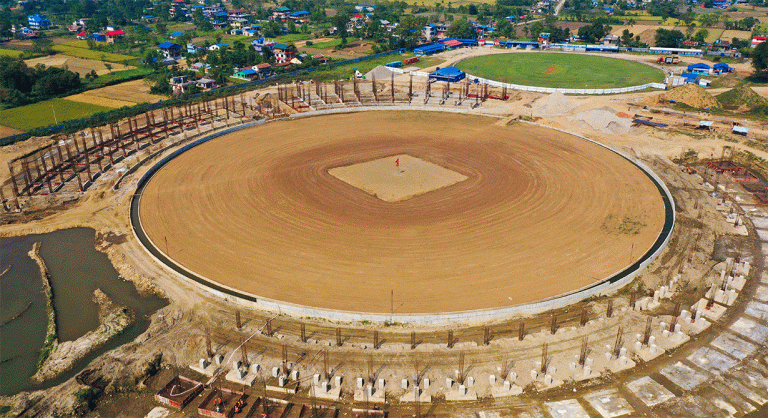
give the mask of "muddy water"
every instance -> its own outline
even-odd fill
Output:
[[[164,299],[156,297],[140,297],[131,282],[120,279],[107,256],[95,249],[95,230],[87,228],[74,228],[50,233],[11,238],[0,238],[0,273],[11,267],[0,279],[0,395],[11,395],[23,390],[41,388],[54,385],[70,378],[95,357],[140,335],[149,326],[148,316],[167,303]],[[39,253],[50,270],[57,320],[59,341],[75,340],[98,326],[97,307],[91,300],[95,289],[99,288],[118,303],[128,306],[137,312],[137,321],[110,343],[85,358],[72,370],[57,378],[40,385],[33,385],[28,378],[35,373],[40,349],[45,337],[46,326],[45,303],[39,269],[36,264],[27,254],[37,240],[43,243]]]

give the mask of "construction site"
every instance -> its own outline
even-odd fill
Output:
[[[659,115],[639,106],[630,118],[626,112],[653,92],[590,98],[514,91],[475,82],[434,82],[403,73],[385,77],[329,83],[294,83],[152,111],[113,124],[13,145],[2,149],[2,237],[13,237],[87,225],[103,237],[96,246],[107,254],[118,273],[141,291],[159,294],[170,302],[150,316],[148,329],[137,339],[89,360],[73,377],[52,386],[0,398],[10,417],[64,415],[140,417],[225,416],[229,417],[448,416],[506,417],[745,416],[768,402],[768,278],[763,272],[768,226],[764,183],[735,157],[745,145],[713,137],[702,141],[635,121]],[[84,388],[100,395],[92,410],[76,413]],[[692,148],[699,156],[683,166],[671,161]],[[147,373],[147,363],[161,357],[156,373]]]

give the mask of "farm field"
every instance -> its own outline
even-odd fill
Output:
[[[22,51],[15,50],[9,49],[4,49],[0,48],[0,56],[7,56],[18,57],[22,55]]]
[[[663,80],[663,72],[656,68],[630,61],[589,55],[549,53],[509,53],[476,57],[458,62],[455,66],[472,75],[498,81],[524,85],[561,88],[615,88],[639,85],[651,82],[659,82]]]
[[[116,108],[124,106],[132,106],[138,103],[149,102],[165,101],[166,97],[149,93],[150,87],[143,79],[140,79],[86,91],[79,94],[67,97],[67,99],[86,103],[99,104],[99,101],[104,100],[101,105]]]
[[[138,57],[94,50],[62,44],[53,46],[53,50],[72,57],[96,60],[100,60],[117,63],[123,63],[129,61],[138,59]]]
[[[38,64],[42,64],[48,67],[57,67],[62,68],[66,66],[70,71],[79,73],[81,78],[93,70],[100,76],[111,73],[102,61],[95,59],[90,59],[78,58],[67,55],[57,54],[24,60],[29,67],[33,67]],[[114,72],[133,69],[136,67],[115,63],[111,63],[113,73]]]
[[[23,106],[0,111],[0,119],[5,126],[19,130],[26,131],[51,125],[69,120],[87,117],[97,112],[110,110],[112,108],[98,105],[82,103],[58,98]]]

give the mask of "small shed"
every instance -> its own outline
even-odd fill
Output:
[[[713,121],[699,121],[698,124],[698,129],[702,129],[711,130],[714,123]]]
[[[739,135],[746,136],[748,133],[748,129],[749,128],[737,125],[732,127],[732,132]]]
[[[703,74],[709,74],[711,70],[712,67],[706,64],[702,63],[694,63],[696,64],[692,64],[687,67],[687,71],[690,73]]]

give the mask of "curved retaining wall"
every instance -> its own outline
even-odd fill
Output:
[[[150,256],[183,279],[190,280],[202,289],[216,296],[251,308],[287,314],[298,317],[317,317],[329,320],[350,322],[365,321],[381,323],[386,322],[436,324],[498,319],[541,313],[572,304],[592,296],[606,294],[621,288],[630,283],[646,267],[659,256],[670,240],[675,221],[675,210],[672,195],[662,180],[646,165],[625,155],[614,149],[578,134],[530,122],[525,122],[572,135],[593,143],[615,153],[641,169],[654,182],[662,197],[665,207],[665,223],[654,245],[637,261],[620,272],[598,283],[551,298],[531,303],[492,309],[426,314],[384,314],[333,310],[316,308],[263,298],[209,280],[179,265],[164,254],[143,231],[139,214],[139,206],[144,188],[157,171],[172,159],[191,148],[227,134],[262,124],[268,121],[257,121],[223,130],[193,141],[167,156],[149,169],[139,181],[131,202],[130,215],[133,233]],[[447,111],[453,113],[484,114],[480,112],[468,112],[464,109],[438,108],[423,106],[389,106],[379,107],[342,108],[308,112],[292,115],[292,119],[330,114],[380,110],[406,110]]]
[[[620,88],[600,89],[576,89],[554,88],[520,85],[496,81],[478,77],[467,73],[467,79],[497,87],[505,87],[509,89],[524,91],[543,93],[549,93],[560,92],[564,94],[597,95],[618,94],[644,90],[650,88],[666,90],[666,85],[662,83],[648,83],[641,85]],[[429,73],[425,72],[418,71],[409,73],[415,76],[422,77],[429,77]],[[385,67],[394,72],[402,74],[409,72],[399,68]]]

